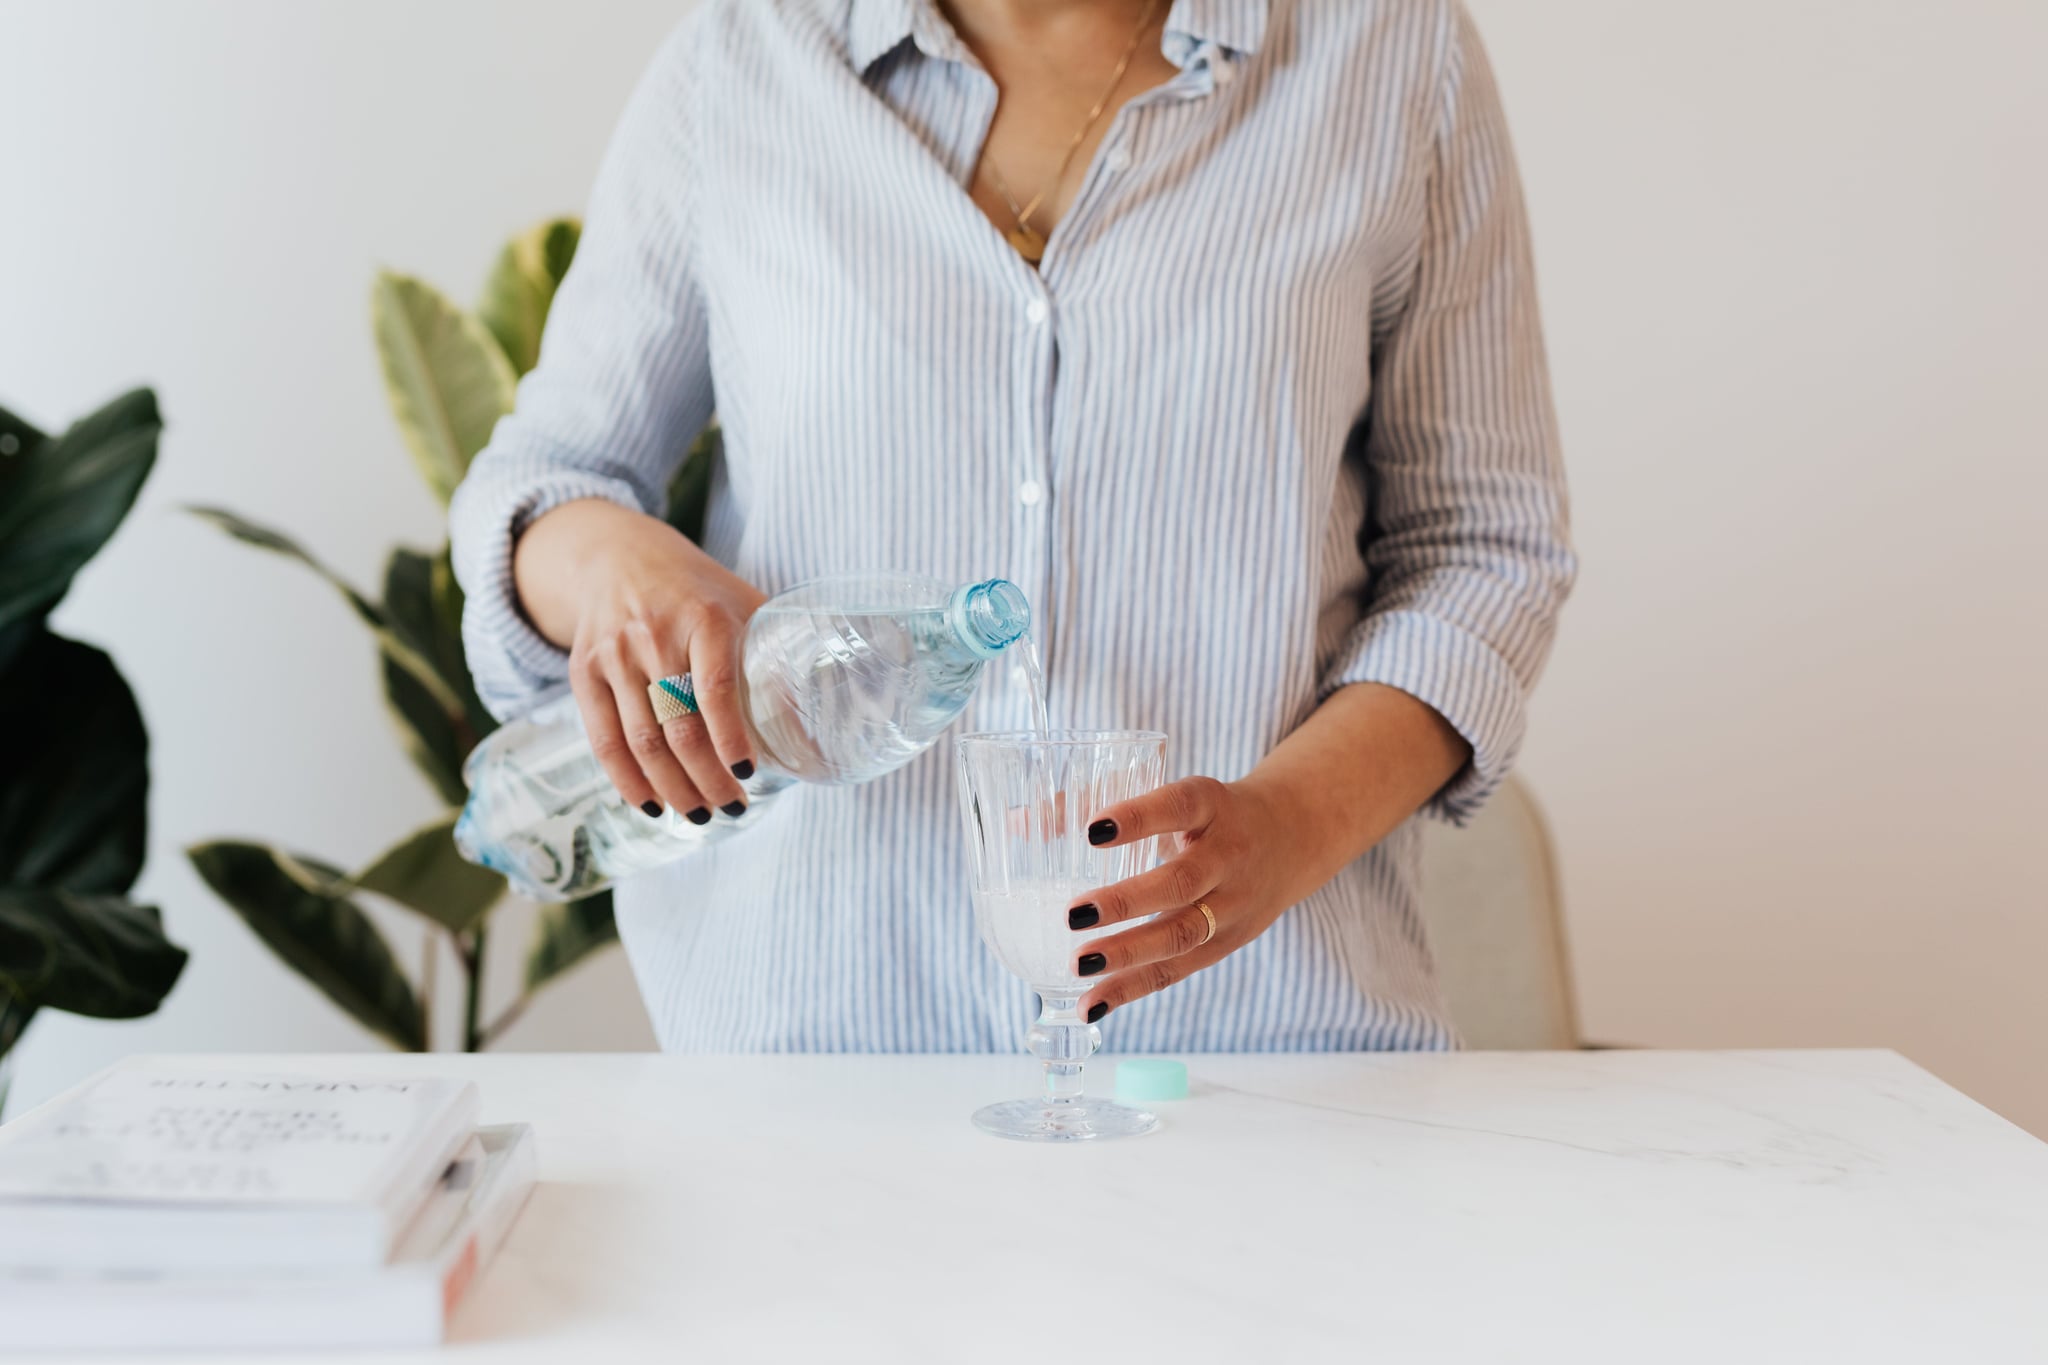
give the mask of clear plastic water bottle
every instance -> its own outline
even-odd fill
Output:
[[[463,771],[470,793],[454,832],[463,857],[504,874],[515,891],[535,899],[558,902],[588,895],[631,873],[670,862],[758,821],[779,792],[798,780],[828,784],[864,783],[902,766],[929,747],[967,705],[985,664],[1028,633],[1029,607],[1020,589],[1001,579],[956,588],[934,580],[894,574],[821,578],[769,599],[752,618],[742,644],[743,707],[754,747],[757,772],[745,784],[749,808],[743,816],[697,827],[673,810],[653,819],[624,802],[591,753],[573,697],[560,695],[491,734],[468,758]]]

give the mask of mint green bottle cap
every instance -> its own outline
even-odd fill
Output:
[[[1146,1102],[1185,1099],[1189,1093],[1186,1065],[1176,1060],[1133,1058],[1118,1061],[1115,1074],[1115,1094],[1117,1101]]]

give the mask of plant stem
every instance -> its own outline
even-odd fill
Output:
[[[467,982],[464,1023],[464,1052],[476,1052],[482,1049],[484,1037],[480,1027],[486,930],[481,924],[471,932],[465,962]]]
[[[422,1032],[430,1052],[434,1046],[434,1010],[441,942],[444,930],[430,923],[425,926],[419,993],[423,1025]]]
[[[519,1021],[533,999],[532,993],[522,995],[503,1011],[484,1029],[481,1040],[483,1049],[487,1049],[498,1041],[507,1030]]]

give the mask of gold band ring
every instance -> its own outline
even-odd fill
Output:
[[[1206,932],[1196,947],[1204,946],[1214,938],[1216,931],[1216,921],[1214,913],[1206,903],[1198,900],[1194,904],[1194,908],[1200,911],[1206,922]]]

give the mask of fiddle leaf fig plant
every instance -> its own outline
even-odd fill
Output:
[[[463,603],[446,544],[432,551],[400,546],[390,552],[376,597],[345,580],[292,538],[221,507],[189,510],[240,542],[299,563],[332,585],[375,642],[385,702],[407,754],[447,810],[351,875],[303,853],[231,839],[195,845],[187,854],[203,878],[278,956],[359,1023],[401,1049],[426,1050],[433,1036],[435,945],[449,942],[462,972],[461,1033],[464,1050],[484,1049],[520,1016],[538,989],[617,939],[608,893],[544,909],[528,952],[521,993],[493,1015],[484,1011],[482,969],[492,911],[507,895],[503,877],[460,859],[451,832],[466,792],[461,773],[465,757],[497,724],[474,692],[459,630]],[[379,272],[371,292],[371,322],[386,390],[402,438],[429,489],[445,505],[500,418],[512,410],[517,380],[537,363],[545,319],[581,236],[577,220],[559,217],[516,236],[497,257],[475,310],[465,310],[428,282],[390,271]],[[718,437],[714,426],[691,449],[671,489],[669,520],[694,537],[699,534]],[[375,897],[420,919],[430,947],[416,985],[360,902]]]
[[[556,291],[567,273],[580,240],[580,224],[572,219],[557,219],[541,224],[516,237],[504,247],[486,283],[477,311],[477,317],[496,339],[513,368],[522,376],[538,363],[542,325],[549,311]]]
[[[448,501],[474,455],[484,447],[498,419],[511,410],[517,377],[503,349],[484,325],[425,282],[386,271],[378,277],[373,290],[372,318],[389,399],[402,434],[424,478],[443,504]]]
[[[188,955],[164,937],[159,909],[127,899],[144,863],[147,831],[148,743],[143,721],[126,681],[105,652],[49,631],[47,620],[77,574],[123,521],[153,464],[162,427],[154,394],[140,389],[115,400],[60,435],[48,436],[13,414],[0,409],[0,714],[12,719],[0,732],[0,1059],[4,1059],[38,1009],[49,1008],[102,1018],[134,1018],[153,1012],[176,983]]]

